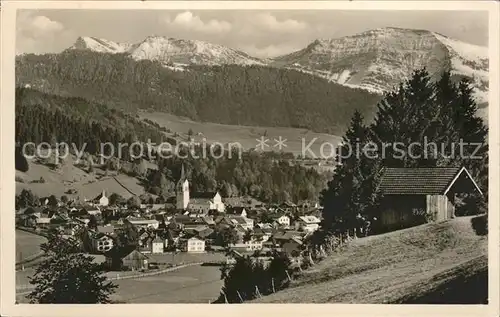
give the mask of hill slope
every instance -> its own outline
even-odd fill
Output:
[[[354,111],[358,109],[370,120],[380,96],[358,89],[353,89],[339,85],[318,77],[291,70],[259,66],[241,66],[235,65],[213,66],[191,66],[183,71],[176,71],[162,66],[161,62],[137,61],[122,54],[110,54],[87,51],[72,50],[60,54],[32,55],[19,56],[16,61],[16,84],[22,87],[28,86],[47,93],[73,97],[80,97],[112,107],[133,111],[140,109],[150,109],[187,117],[195,121],[254,126],[276,126],[306,128],[314,131],[341,134]]]
[[[437,289],[452,279],[449,275],[458,274],[473,263],[483,263],[478,267],[478,271],[484,270],[484,262],[481,258],[487,256],[487,237],[476,235],[471,224],[472,217],[464,217],[437,224],[430,224],[357,240],[350,245],[346,251],[332,256],[305,273],[287,289],[254,301],[260,303],[391,303],[418,301],[419,296]]]
[[[29,159],[29,169],[26,173],[16,170],[16,194],[18,194],[24,189],[29,189],[36,195],[40,197],[46,197],[53,195],[59,198],[63,195],[77,199],[93,199],[104,190],[109,194],[116,193],[127,199],[133,194],[138,196],[145,193],[145,189],[136,178],[110,171],[109,176],[105,176],[101,170],[96,168],[94,173],[88,173],[78,166],[75,155],[69,155],[58,170],[54,170],[45,165],[37,163],[33,160]],[[65,193],[70,189],[75,189],[76,193],[72,195]],[[41,178],[45,179],[44,183],[33,182]]]

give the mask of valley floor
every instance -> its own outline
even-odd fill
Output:
[[[326,259],[303,274],[287,289],[251,302],[254,303],[437,303],[439,296],[443,297],[442,303],[470,302],[483,303],[487,297],[487,236],[480,236],[475,232],[471,223],[472,217],[461,217],[443,223],[429,224],[376,236],[359,239],[350,244],[347,249]],[[449,287],[467,289],[467,294],[475,293],[476,298],[459,298]],[[475,287],[474,291],[465,287]]]

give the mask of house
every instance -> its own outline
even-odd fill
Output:
[[[243,207],[230,207],[232,208],[227,208],[226,213],[226,214],[239,216],[243,217],[247,217],[248,214],[247,213],[246,209]]]
[[[252,219],[240,216],[226,216],[225,218],[224,216],[222,223],[223,223],[234,226],[240,226],[244,228],[242,229],[248,230],[252,230],[254,226],[254,220]]]
[[[271,219],[280,226],[289,227],[290,225],[290,217],[285,214],[281,213],[271,213],[273,214],[269,214],[269,218]]]
[[[112,237],[103,233],[94,233],[89,235],[93,251],[95,252],[104,253],[109,251],[113,248],[114,244],[114,241]]]
[[[165,247],[174,247],[179,245],[179,241],[183,234],[181,230],[169,229],[167,229],[166,234],[166,239],[165,237],[166,244],[165,242]]]
[[[297,224],[298,228],[306,232],[313,232],[319,229],[319,228],[321,221],[320,219],[314,216],[307,215],[309,216],[303,216],[299,217],[298,222],[297,220],[298,226]]]
[[[268,241],[271,237],[273,233],[273,229],[271,228],[261,228],[259,227],[254,230],[253,235],[255,238],[264,242]]]
[[[27,207],[23,212],[24,215],[32,215],[38,218],[40,218],[42,213],[42,209],[38,207]]]
[[[225,212],[225,207],[222,202],[222,198],[218,192],[204,192],[202,193],[193,193],[190,199],[189,198],[189,203],[187,207],[188,210],[200,213],[207,214],[209,210],[215,210],[219,212]]]
[[[146,210],[150,212],[157,212],[161,210],[164,210],[166,206],[164,205],[166,204],[148,204],[150,205],[146,205]]]
[[[384,230],[393,230],[420,224],[425,222],[429,218],[435,221],[441,221],[454,218],[455,214],[456,193],[471,193],[475,192],[483,195],[481,190],[465,167],[436,167],[434,168],[385,168],[382,172],[379,188],[382,195],[381,207],[377,226]]]
[[[164,243],[164,239],[161,238],[157,236],[156,237],[152,242],[152,252],[153,254],[158,253],[163,253],[164,251],[165,244]]]
[[[237,243],[228,245],[234,250],[237,250],[249,252],[253,251],[260,250],[263,248],[263,241],[256,238],[256,237],[252,236],[250,240],[245,241],[241,241],[241,240]]]
[[[307,234],[307,232],[303,232],[291,230],[285,230],[283,231],[279,231],[274,234],[269,241],[271,241],[275,244],[281,246],[285,243],[290,241],[290,240],[295,238],[298,239],[302,240]]]
[[[116,228],[112,225],[108,224],[109,225],[101,226],[97,226],[97,232],[103,233],[109,235],[114,233],[115,229]]]
[[[140,270],[147,269],[149,266],[149,258],[144,254],[136,250],[131,251],[131,252],[121,259],[122,265],[124,269],[131,270]]]
[[[94,206],[88,205],[84,207],[83,207],[81,211],[81,214],[84,214],[97,216],[102,214],[100,209],[98,206]]]
[[[243,255],[239,252],[235,250],[231,249],[227,255],[226,256],[226,264],[231,265],[237,264],[236,263],[237,259],[242,258],[243,258]]]
[[[93,203],[97,205],[102,206],[104,207],[109,205],[109,198],[105,195],[105,191],[103,190],[101,194],[100,194],[92,200]]]
[[[215,226],[216,223],[215,222],[213,218],[214,217],[208,216],[204,216],[206,217],[202,217],[202,219],[203,223],[209,226]]]
[[[190,237],[192,238],[181,238],[179,241],[179,246],[182,251],[190,253],[200,253],[205,252],[205,241],[195,237]]]
[[[196,193],[190,194],[189,183],[184,171],[184,167],[182,164],[181,175],[176,187],[176,206],[178,210],[189,210],[193,212],[205,215],[208,214],[209,210],[216,210],[219,212],[224,212],[225,206],[219,193],[217,192],[212,192]]]
[[[158,220],[154,219],[150,219],[131,217],[127,217],[127,220],[133,225],[139,228],[146,228],[150,227],[156,229],[158,229],[159,225],[160,224]]]
[[[297,237],[292,237],[287,241],[283,243],[281,248],[283,252],[284,252],[290,256],[295,257],[299,256],[302,249],[302,247],[303,243],[301,239]]]

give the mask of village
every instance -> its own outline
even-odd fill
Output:
[[[237,256],[249,255],[260,256],[271,255],[273,251],[285,252],[290,258],[298,257],[305,239],[319,228],[321,220],[321,209],[317,203],[305,203],[298,205],[291,203],[284,203],[277,205],[265,204],[251,197],[234,197],[222,198],[219,192],[190,193],[190,186],[183,169],[176,190],[176,196],[164,204],[141,204],[137,206],[111,204],[108,194],[104,191],[95,198],[82,203],[71,201],[54,201],[53,197],[40,198],[40,206],[30,206],[16,211],[16,224],[19,229],[26,230],[41,235],[46,235],[50,232],[56,232],[66,239],[72,239],[81,245],[83,250],[105,265],[111,271],[145,271],[169,265],[175,254],[182,253],[193,254],[220,253],[221,262],[232,263]],[[130,233],[127,229],[132,227],[137,236],[137,242],[125,245],[118,240]]]

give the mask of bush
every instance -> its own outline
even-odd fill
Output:
[[[487,215],[481,215],[483,216],[478,216],[471,219],[471,223],[474,230],[477,235],[479,235],[483,236],[488,234],[488,220]]]
[[[26,158],[23,154],[19,148],[16,148],[15,153],[15,169],[20,171],[23,172],[27,172],[29,169],[29,164]]]

